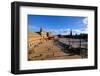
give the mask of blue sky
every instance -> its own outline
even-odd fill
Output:
[[[54,34],[63,34],[64,35],[69,34],[69,31],[72,30],[73,30],[73,34],[78,33],[76,34],[81,33],[87,33],[87,17],[83,17],[82,15],[82,17],[74,16],[60,16],[46,15],[28,15],[28,30],[31,32],[38,32],[40,29],[40,27],[43,27],[44,31],[51,32]]]

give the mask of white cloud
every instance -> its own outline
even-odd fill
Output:
[[[38,27],[32,25],[28,25],[28,30],[32,32],[39,29],[38,28]]]
[[[30,25],[28,25],[28,28],[34,29],[38,28],[37,27]]]
[[[87,28],[83,30],[82,33],[88,33],[88,29]]]
[[[73,30],[73,33],[77,33],[78,34],[83,33],[87,33],[87,28],[83,30],[79,30],[77,29]]]
[[[62,28],[64,29],[60,28],[62,29],[45,29],[44,27],[44,31],[48,32],[52,32],[54,35],[59,34],[66,35],[70,34],[71,29],[67,28],[67,29]],[[87,28],[85,27],[86,28],[78,29],[72,29],[72,32],[75,36],[75,34],[86,33],[87,33]],[[41,30],[39,28],[35,26],[30,25],[28,27],[30,32],[31,31],[36,31],[39,30],[37,31]],[[84,21],[85,21],[85,20],[84,19]]]
[[[84,33],[87,33],[88,29],[88,18],[84,18],[82,22],[83,22],[84,26],[82,29],[84,29],[80,32]]]
[[[66,35],[70,34],[71,29],[49,29],[48,33],[49,32],[52,32],[54,34],[59,34]],[[86,30],[73,29],[72,28],[72,32],[75,36],[75,34],[86,33]]]
[[[83,22],[86,26],[88,23],[88,18],[84,18],[83,21]]]
[[[84,18],[83,20],[84,28],[83,27],[84,31],[87,31],[88,25],[88,18]]]

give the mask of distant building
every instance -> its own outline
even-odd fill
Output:
[[[53,38],[53,36],[51,32],[45,32],[42,27],[41,27],[39,32],[29,32],[28,35],[28,48],[31,49],[29,48],[36,46],[34,45],[39,45],[37,44],[48,40],[49,39]]]
[[[72,30],[70,30],[70,36],[74,35],[73,34]]]

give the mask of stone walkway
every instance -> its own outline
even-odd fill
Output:
[[[69,53],[65,53],[61,50],[63,50],[63,47],[60,46],[55,44],[53,40],[49,40],[40,44],[35,47],[34,47],[30,50],[28,52],[28,59],[29,61],[34,60],[49,60],[62,59],[78,59],[82,57],[78,55],[70,55]]]

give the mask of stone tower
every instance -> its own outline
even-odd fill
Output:
[[[40,33],[44,32],[43,31],[43,27],[40,28]]]
[[[42,38],[46,38],[47,37],[47,33],[43,30],[43,27],[40,28],[40,33],[42,37]]]

